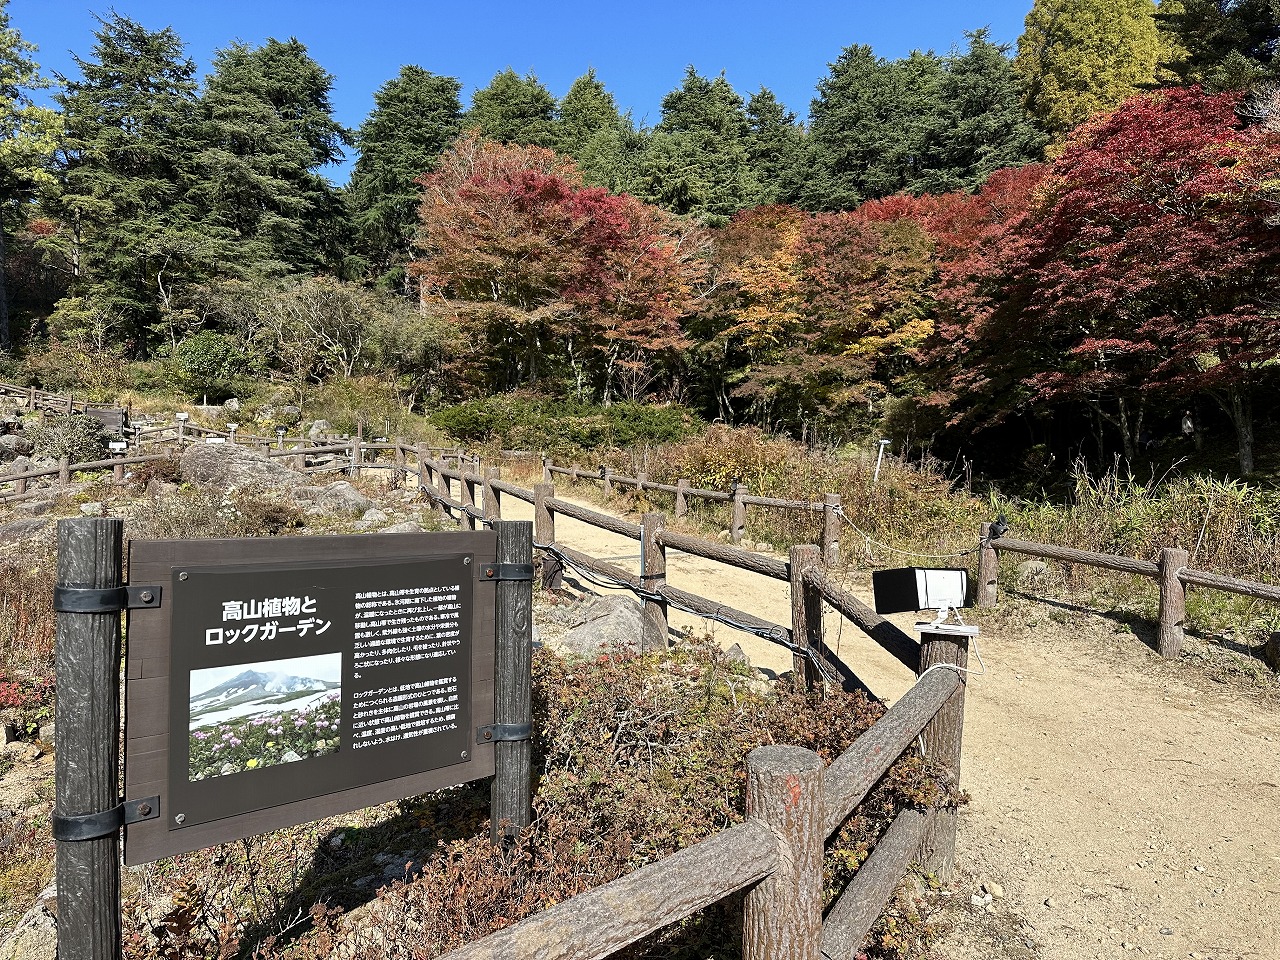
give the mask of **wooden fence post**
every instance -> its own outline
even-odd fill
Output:
[[[28,482],[25,477],[21,476],[15,481],[15,494],[25,494],[27,491]],[[22,474],[29,472],[30,468],[28,465],[24,464],[21,469]]]
[[[121,617],[118,610],[98,613],[58,613],[55,661],[58,695],[55,716],[58,743],[55,758],[55,818],[111,811],[119,802],[119,757]],[[97,839],[56,842],[56,882],[58,898],[57,951],[61,960],[118,960],[121,952],[120,839],[118,831]],[[76,518],[58,522],[58,586],[114,590],[122,586],[123,520],[106,518]]]
[[[636,471],[636,486],[635,488],[638,494],[643,494],[646,485],[648,481],[648,476],[646,471]]]
[[[125,473],[124,464],[120,462],[118,462],[113,465],[113,479],[117,482],[123,482]]]
[[[402,488],[405,484],[405,473],[407,458],[403,439],[398,437],[395,439],[395,469],[393,470],[392,485],[393,488]]]
[[[821,594],[804,584],[804,571],[811,567],[821,566],[822,558],[819,547],[812,545],[797,545],[790,548],[789,557],[790,589],[792,622],[793,662],[793,683],[802,690],[814,690],[820,687],[821,676],[810,652],[820,650],[822,634],[822,613]]]
[[[494,466],[485,469],[483,484],[483,512],[485,520],[494,521],[501,519],[501,507],[500,494],[493,486],[493,481],[500,479],[501,473],[500,467]]]
[[[475,481],[466,471],[461,471],[463,478],[460,482],[461,491],[460,498],[465,507],[475,510]],[[471,530],[476,530],[476,519],[472,513],[464,509],[462,521],[464,529]]]
[[[450,478],[442,471],[447,468],[447,462],[443,459],[445,454],[441,454],[442,458],[439,464],[439,469],[435,469],[435,478],[437,490],[444,499],[451,499],[452,492]],[[442,500],[438,502],[438,513],[442,523],[449,520],[451,516],[450,508]]]
[[[1184,640],[1184,625],[1186,617],[1186,586],[1179,577],[1179,571],[1185,569],[1189,560],[1188,551],[1178,548],[1162,548],[1159,560],[1159,626],[1157,649],[1161,656],[1168,659],[1177,659],[1180,655]]]
[[[553,477],[551,468],[553,464],[550,458],[543,454],[542,459],[542,464],[543,468],[542,473],[542,482],[547,483],[552,481]]]
[[[990,607],[995,605],[997,599],[998,587],[999,560],[997,551],[990,541],[991,523],[983,523],[980,527],[980,540],[977,570],[977,585],[975,599],[975,607]]]
[[[534,541],[540,544],[550,544],[555,543],[555,521],[554,514],[546,504],[546,500],[555,497],[555,484],[547,483],[534,484]]]
[[[644,590],[657,593],[666,585],[666,547],[659,542],[659,535],[665,527],[665,515],[657,510],[644,513],[642,521],[642,558],[641,585]],[[655,649],[666,650],[668,645],[668,618],[666,601],[645,598],[643,602],[643,630],[640,645],[642,649]]]
[[[740,542],[744,536],[746,516],[746,506],[742,498],[749,492],[746,485],[735,482],[732,488],[732,507],[730,527],[730,540],[734,543]]]
[[[71,479],[70,468],[70,462],[69,457],[64,455],[59,460],[59,484],[64,486],[69,484]]]
[[[496,613],[495,724],[531,725],[532,580],[504,580],[497,584]],[[491,841],[496,844],[506,844],[531,822],[531,739],[500,741],[494,744],[496,773],[491,789]],[[532,564],[533,525],[527,521],[501,521],[494,524],[497,535],[497,563],[502,564]]]
[[[416,482],[416,486],[419,491],[419,497],[423,497],[423,491],[427,482],[427,457],[425,447],[421,443],[414,446],[414,454],[417,461]]]
[[[961,682],[955,691],[921,733],[926,757],[947,771],[953,788],[958,789],[960,777],[966,675],[961,673]],[[944,881],[950,879],[954,870],[957,812],[955,805],[944,805],[939,808],[922,844],[922,865]],[[960,634],[922,632],[919,675],[936,664],[948,664],[964,669],[968,663],[968,637]]]
[[[747,758],[747,816],[764,821],[776,833],[780,848],[779,867],[747,892],[744,903],[742,960],[820,960],[822,924],[822,864],[825,835],[822,787],[824,764],[814,752],[797,746],[770,745],[752,749]]]
[[[349,445],[349,458],[350,462],[349,471],[349,476],[353,479],[358,479],[361,475],[361,466],[363,455],[363,444],[361,438],[358,436],[351,439]]]
[[[607,499],[613,495],[613,489],[612,476],[613,472],[612,468],[607,467],[603,467],[601,475],[603,479],[602,488],[603,496]]]
[[[839,550],[840,526],[842,503],[840,495],[836,494],[826,494],[824,498],[823,511],[823,528],[821,538],[823,562],[830,566],[838,564],[840,556]]]
[[[533,536],[536,543],[550,546],[555,543],[555,515],[545,501],[555,497],[555,486],[550,483],[534,484],[534,519]],[[544,589],[560,587],[562,571],[559,559],[548,551],[544,551],[542,584]]]
[[[686,479],[678,479],[676,483],[674,515],[678,519],[682,518],[687,515],[688,511],[687,493],[690,487],[690,482]]]

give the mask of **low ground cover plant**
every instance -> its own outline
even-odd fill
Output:
[[[487,783],[468,785],[368,812],[252,839],[252,850],[229,845],[142,868],[128,909],[129,957],[170,956],[231,956],[300,960],[341,954],[355,958],[433,957],[618,876],[742,820],[746,752],[763,743],[798,743],[831,760],[882,714],[883,706],[858,694],[805,694],[779,683],[769,688],[707,640],[682,643],[666,654],[617,653],[584,660],[538,651],[535,657],[535,822],[507,849],[491,846],[486,825]],[[828,856],[827,891],[833,896],[873,847],[878,833],[903,804],[935,802],[941,795],[919,758],[904,758],[834,839]],[[734,898],[626,953],[630,958],[734,958],[740,949],[740,900]],[[158,917],[148,908],[157,901],[174,905]]]

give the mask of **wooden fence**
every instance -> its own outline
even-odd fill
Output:
[[[1185,638],[1186,596],[1188,586],[1194,585],[1280,603],[1280,587],[1188,568],[1189,555],[1186,550],[1174,547],[1162,548],[1157,562],[1008,538],[991,536],[991,524],[983,524],[980,530],[976,599],[976,606],[989,607],[995,604],[998,592],[999,562],[998,553],[1002,551],[1053,560],[1068,564],[1080,564],[1155,579],[1159,586],[1158,628],[1156,650],[1164,658],[1175,659],[1180,655]]]
[[[916,860],[943,878],[954,870],[955,810],[949,807],[901,812],[823,920],[822,863],[824,843],[888,769],[921,735],[926,752],[958,787],[968,637],[925,632],[919,642],[885,620],[830,578],[817,545],[794,546],[787,562],[666,529],[664,514],[649,511],[638,525],[556,498],[554,485],[546,481],[528,489],[501,479],[499,467],[473,472],[428,459],[420,462],[421,490],[464,527],[501,518],[503,496],[515,497],[534,506],[534,544],[543,554],[544,583],[554,584],[564,564],[641,596],[644,608],[643,644],[666,643],[668,606],[675,606],[786,645],[793,651],[793,682],[815,686],[834,670],[847,687],[862,684],[821,642],[824,601],[917,673],[917,683],[866,733],[827,768],[815,754],[797,747],[762,747],[748,755],[747,821],[446,955],[449,960],[581,960],[605,957],[746,888],[743,956],[755,960],[784,956],[806,960],[853,955],[911,863]],[[707,558],[787,583],[791,590],[791,624],[776,624],[667,584],[666,555],[668,548]],[[556,516],[568,517],[640,542],[642,567],[637,575],[556,542]]]
[[[453,456],[458,462],[474,462],[474,458],[455,448],[433,447],[409,444],[401,440],[390,442],[367,442],[358,437],[318,444],[308,438],[264,437],[232,431],[221,431],[180,422],[160,426],[140,428],[133,432],[133,452],[124,451],[111,458],[75,463],[63,456],[57,465],[0,473],[0,504],[37,496],[50,491],[44,487],[31,488],[32,482],[53,478],[60,487],[70,485],[73,473],[112,473],[118,482],[124,479],[127,468],[173,457],[188,445],[212,442],[232,443],[256,449],[273,459],[289,459],[291,468],[304,473],[341,472],[358,479],[366,470],[390,470],[393,484],[402,483],[409,469],[406,465],[410,456],[429,461],[433,455]],[[393,455],[389,462],[379,459],[384,452]]]
[[[726,492],[692,487],[688,480],[679,478],[674,485],[649,480],[646,473],[639,472],[633,477],[615,473],[611,468],[602,466],[595,470],[584,470],[577,466],[570,467],[560,466],[543,457],[543,482],[552,482],[556,475],[568,476],[575,481],[600,482],[605,498],[613,495],[615,486],[630,487],[642,493],[656,491],[670,494],[674,499],[673,513],[677,519],[687,515],[691,499],[726,503],[730,505],[729,533],[730,543],[740,543],[745,533],[748,507],[753,506],[820,514],[823,518],[820,544],[825,562],[832,565],[839,561],[839,535],[842,512],[841,498],[837,493],[825,494],[820,501],[795,500],[751,495],[747,486],[735,481]]]

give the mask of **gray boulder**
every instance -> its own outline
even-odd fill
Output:
[[[609,595],[594,598],[577,611],[569,630],[556,642],[556,646],[580,656],[592,656],[615,649],[640,649],[643,643],[642,608],[639,602],[629,596]]]
[[[29,518],[16,519],[0,525],[0,543],[15,543],[25,540],[34,538],[45,532],[52,525],[52,520],[45,517],[27,517]]]
[[[361,493],[349,481],[337,481],[327,486],[315,499],[315,504],[323,510],[330,513],[340,513],[359,516],[376,507],[375,503]]]
[[[52,885],[41,893],[35,904],[22,918],[15,927],[0,943],[0,960],[55,960],[57,953],[57,923],[53,912],[56,908],[56,891]]]
[[[257,451],[233,444],[195,444],[188,448],[181,457],[181,472],[185,480],[202,486],[222,488],[230,487],[275,490],[291,488],[306,483],[305,477]]]
[[[317,420],[313,422],[308,430],[308,438],[314,441],[318,439],[322,436],[333,431],[328,421],[324,420]]]
[[[384,528],[379,532],[384,533],[419,533],[424,532],[424,528],[416,522],[410,521],[404,521]]]
[[[23,457],[31,452],[33,448],[31,441],[26,437],[20,434],[6,434],[0,437],[0,461],[12,461],[19,457]]]

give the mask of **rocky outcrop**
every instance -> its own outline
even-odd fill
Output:
[[[303,475],[284,466],[282,462],[268,458],[259,451],[232,444],[195,444],[188,448],[181,457],[181,471],[184,479],[197,485],[221,488],[276,490],[292,488],[307,482]]]

